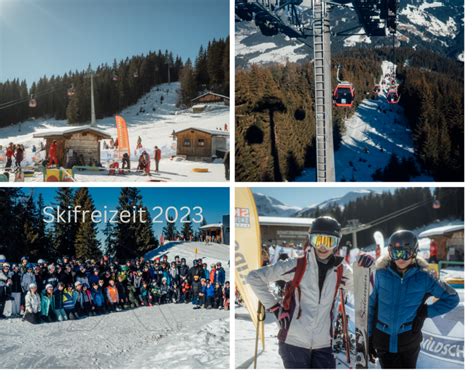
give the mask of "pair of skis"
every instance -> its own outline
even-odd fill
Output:
[[[369,300],[371,289],[371,277],[373,269],[359,266],[356,260],[353,264],[354,301],[355,325],[355,369],[367,369],[369,366],[369,343],[368,326]],[[346,353],[346,358],[349,365],[351,367],[350,353],[351,349],[350,341],[347,329],[347,317],[345,313],[344,296],[341,288],[342,317],[344,336],[344,342]],[[383,251],[384,241],[382,233],[375,231],[374,238],[376,245],[376,251],[379,255]]]

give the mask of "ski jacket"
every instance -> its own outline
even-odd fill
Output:
[[[116,287],[114,287],[108,286],[106,290],[108,301],[113,304],[114,303],[118,303],[119,301],[118,291]]]
[[[375,329],[389,336],[388,352],[393,353],[398,353],[399,335],[412,330],[413,324],[420,308],[431,295],[439,299],[427,307],[427,317],[435,317],[448,312],[457,306],[459,302],[459,297],[456,291],[445,283],[437,279],[427,270],[428,264],[424,259],[417,257],[416,264],[409,268],[402,277],[392,268],[390,257],[382,256],[376,262],[375,282],[369,303],[369,317],[368,328],[369,336],[374,334]]]
[[[63,306],[65,310],[72,310],[75,308],[75,304],[77,300],[77,291],[72,291],[64,290],[63,293]]]
[[[224,268],[221,267],[220,269],[216,269],[216,282],[222,286],[224,286],[225,282],[226,275],[225,272]]]
[[[31,314],[37,313],[41,311],[41,299],[39,294],[37,293],[33,294],[31,291],[27,291],[29,292],[25,295],[25,309],[26,313],[33,313]]]
[[[299,290],[293,293],[292,306],[289,312],[290,321],[288,329],[280,329],[279,340],[287,344],[307,349],[318,349],[331,347],[332,341],[333,308],[339,285],[347,289],[352,285],[352,272],[341,257],[334,257],[334,265],[327,271],[321,292],[319,288],[319,269],[314,249],[308,246],[305,250],[307,257],[306,267],[299,286]],[[247,277],[247,282],[266,309],[270,308],[279,302],[278,298],[269,290],[269,284],[281,280],[288,282],[294,279],[298,258],[291,258],[250,272]],[[339,284],[337,270],[341,270],[342,276]],[[300,296],[296,296],[299,291]]]
[[[21,281],[21,276],[20,272],[17,272],[13,271],[13,273],[11,277],[12,283],[11,288],[11,292],[14,293],[20,293],[22,292]]]
[[[36,278],[34,274],[26,272],[27,273],[24,273],[22,277],[21,284],[24,293],[29,291],[29,285],[33,283],[36,283]]]
[[[161,160],[161,151],[160,149],[156,149],[154,152],[154,159],[157,160]]]
[[[63,296],[63,294],[64,290],[60,291],[61,290],[57,289],[54,292],[54,308],[55,310],[59,310],[64,309]]]
[[[54,297],[53,295],[49,296],[44,293],[43,294],[41,297],[41,314],[44,316],[48,316],[50,310],[55,310],[54,303]]]
[[[213,285],[211,285],[206,287],[206,297],[214,297],[215,293],[215,289]]]

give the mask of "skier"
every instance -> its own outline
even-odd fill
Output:
[[[380,257],[376,262],[375,283],[369,302],[369,353],[373,361],[376,355],[382,368],[416,368],[417,359],[420,351],[420,345],[423,339],[421,330],[426,317],[435,317],[446,313],[455,308],[459,302],[459,297],[456,291],[445,283],[433,277],[429,271],[427,262],[422,258],[417,256],[418,250],[418,239],[413,232],[406,230],[396,231],[390,238],[388,248],[389,255]],[[426,299],[431,296],[437,297],[437,301],[429,305],[425,304]]]
[[[29,285],[29,289],[25,297],[25,313],[23,319],[33,324],[37,324],[41,323],[41,300],[40,296],[37,292],[37,287],[36,283],[32,283]]]
[[[223,161],[224,161],[225,174],[225,178],[226,180],[230,180],[230,152],[228,151],[226,151]]]
[[[5,171],[9,171],[11,170],[12,162],[12,157],[14,156],[15,152],[14,146],[12,142],[10,142],[9,145],[6,150],[6,154],[5,154],[7,159],[5,167]]]
[[[158,148],[158,146],[155,146],[154,149],[154,154],[155,166],[156,168],[155,170],[158,174],[159,170],[159,163],[161,159],[161,149]]]
[[[347,288],[352,281],[352,273],[343,258],[335,255],[341,238],[341,226],[335,219],[327,216],[322,216],[314,220],[310,228],[308,237],[309,241],[305,247],[303,257],[286,259],[250,272],[247,278],[247,282],[266,309],[275,315],[280,325],[280,330],[278,335],[279,343],[279,352],[285,368],[335,368],[336,364],[332,351],[332,315],[335,301],[340,287]],[[281,303],[269,288],[269,284],[279,280],[288,282],[285,288]],[[361,255],[359,261],[361,266],[369,266],[374,263],[367,255]]]
[[[49,150],[49,160],[48,165],[50,166],[54,165],[58,165],[57,150],[57,141],[55,140],[53,140]]]

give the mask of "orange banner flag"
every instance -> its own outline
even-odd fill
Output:
[[[115,116],[117,129],[118,149],[121,155],[122,154],[126,152],[127,152],[130,157],[130,148],[128,132],[127,125],[125,119],[119,115]]]

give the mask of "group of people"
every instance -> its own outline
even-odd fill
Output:
[[[154,261],[146,261],[143,257],[127,261],[122,264],[106,255],[97,261],[92,260],[83,261],[65,256],[55,262],[48,262],[41,259],[36,263],[31,263],[27,257],[22,257],[20,264],[0,263],[0,318],[19,317],[34,324],[49,322],[71,320],[144,306],[150,306],[171,303],[191,303],[194,309],[229,309],[230,295],[230,283],[226,279],[226,273],[220,262],[209,265],[201,259],[195,259],[191,267],[187,266],[186,259],[176,256],[170,263],[166,255]]]
[[[301,255],[276,260],[259,269],[250,272],[246,280],[268,312],[275,315],[280,327],[279,338],[279,352],[285,368],[337,368],[332,348],[333,338],[333,313],[337,297],[341,288],[347,293],[353,291],[353,273],[344,258],[338,254],[342,234],[339,222],[332,217],[324,216],[314,220],[308,233],[308,239]],[[377,260],[370,254],[359,254],[356,261],[358,266],[374,268],[373,288],[370,296],[368,320],[368,356],[373,363],[377,357],[382,368],[415,368],[423,339],[422,329],[425,319],[443,315],[456,307],[460,300],[457,291],[431,274],[426,260],[419,256],[418,237],[410,230],[400,230],[392,233],[388,243],[388,255],[381,255]],[[271,288],[272,283],[285,282],[281,297],[277,296]],[[431,303],[425,303],[431,295],[438,299]]]
[[[12,171],[13,161],[14,159],[14,165],[15,169],[21,167],[21,164],[24,158],[25,147],[21,144],[15,144],[11,141],[5,149],[5,171]]]

